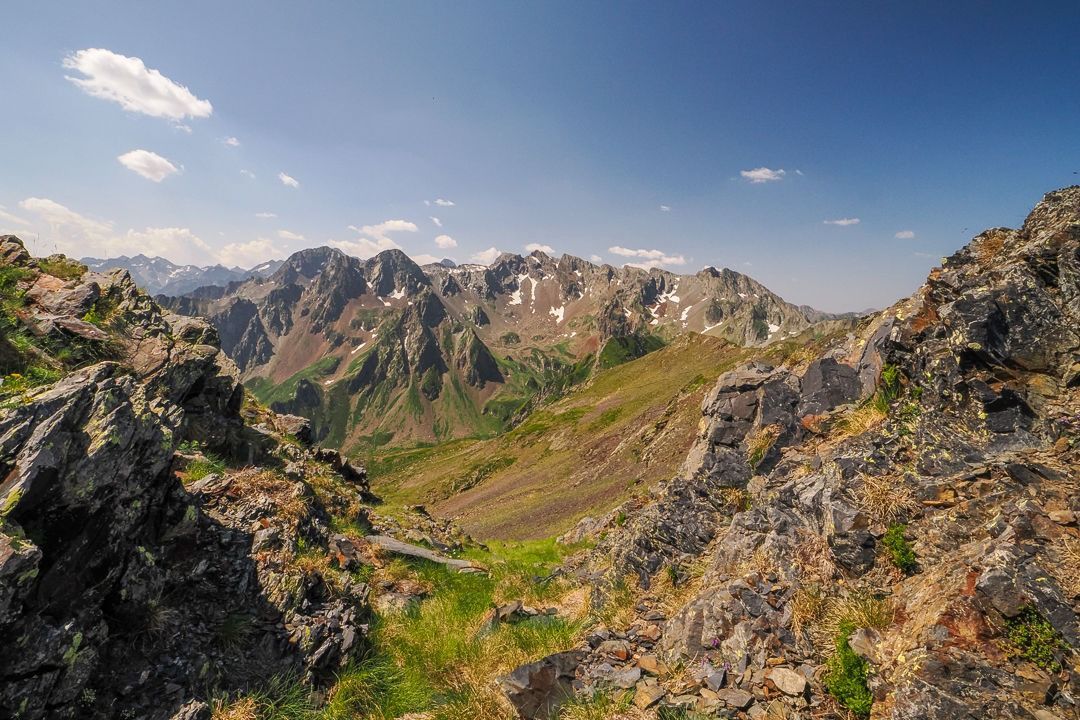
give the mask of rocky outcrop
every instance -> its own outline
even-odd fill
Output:
[[[644,589],[638,611],[678,598],[672,613],[656,613],[656,629],[643,643],[636,624],[590,646],[576,671],[578,692],[629,686],[645,706],[657,702],[744,717],[844,714],[898,718],[1062,718],[1075,716],[1080,688],[1074,654],[1080,640],[1080,585],[1076,571],[1080,452],[1080,373],[1080,187],[1049,193],[1018,230],[988,230],[943,263],[913,297],[870,319],[811,362],[798,358],[778,368],[753,364],[724,375],[704,403],[701,436],[680,474],[638,507],[626,506],[624,523],[604,525],[602,538],[580,571],[596,585],[595,603],[602,608],[623,577],[636,577]],[[690,679],[670,670],[684,663],[695,669]]]
[[[5,377],[0,434],[0,716],[25,718],[124,717],[169,718],[176,712],[202,712],[209,694],[251,689],[277,675],[292,675],[317,689],[365,646],[368,589],[361,583],[346,582],[295,560],[299,548],[327,548],[329,518],[307,479],[308,468],[335,472],[318,451],[286,441],[267,424],[248,426],[241,417],[242,390],[236,369],[218,348],[216,331],[202,320],[165,314],[121,271],[103,275],[72,270],[68,280],[40,271],[9,237],[0,244],[8,267],[20,268],[26,301],[15,313],[21,332],[41,334],[29,363],[52,363],[63,376],[59,381],[9,392],[14,376]],[[175,452],[182,442],[237,459],[249,467],[182,483],[185,458]],[[342,463],[336,470],[358,504],[368,489],[362,470]],[[69,352],[74,342],[97,343],[85,347],[113,358],[103,362]],[[66,319],[90,324],[104,337],[88,336]],[[280,421],[295,436],[305,435],[294,419]],[[292,476],[280,469],[291,463]]]

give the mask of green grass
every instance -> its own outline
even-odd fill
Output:
[[[1060,672],[1062,668],[1059,656],[1069,649],[1061,634],[1034,608],[1029,606],[1024,608],[1019,615],[1007,621],[1005,636],[1017,655],[1052,673]]]
[[[187,483],[193,483],[202,479],[211,474],[221,474],[225,472],[227,465],[221,458],[209,453],[190,461],[184,471],[185,479]]]
[[[489,551],[473,550],[466,555],[490,568],[490,575],[462,574],[425,562],[408,563],[409,572],[435,589],[421,604],[406,612],[381,618],[372,628],[373,651],[341,673],[322,717],[332,720],[359,717],[377,719],[394,718],[409,712],[431,712],[434,718],[493,717],[499,705],[494,678],[524,662],[570,647],[583,626],[579,622],[553,617],[539,617],[497,627],[492,633],[477,633],[482,619],[493,604],[519,598],[540,605],[563,590],[557,583],[538,583],[535,578],[547,576],[565,551],[552,540],[522,544],[492,544]]]
[[[910,574],[915,571],[918,565],[917,558],[910,544],[904,537],[906,526],[898,523],[891,526],[882,538],[882,543],[885,547],[893,564],[900,570],[906,574]]]
[[[867,684],[868,663],[854,652],[847,639],[856,628],[852,622],[841,622],[836,637],[836,651],[828,660],[824,683],[826,688],[838,702],[858,717],[869,717],[873,702],[873,697]]]

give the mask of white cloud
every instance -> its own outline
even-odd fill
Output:
[[[822,224],[841,226],[851,226],[859,224],[862,221],[858,218],[839,218],[841,219],[825,220]]]
[[[153,152],[141,149],[137,149],[118,156],[117,160],[125,167],[143,177],[154,182],[160,183],[165,178],[178,172],[178,168],[171,162],[165,158]]]
[[[442,221],[437,217],[431,216],[430,219],[435,226],[441,228],[443,225]]]
[[[897,239],[911,239],[915,238],[915,232],[911,230],[904,230],[896,233],[894,237]]]
[[[389,233],[404,232],[417,232],[418,228],[414,223],[404,220],[388,220],[376,225],[367,225],[359,227],[351,224],[348,229],[359,234],[358,238],[343,241],[331,240],[329,244],[349,254],[359,257],[369,257],[387,249],[400,249],[400,245],[389,237]]]
[[[451,236],[443,234],[436,237],[434,241],[439,248],[448,249],[457,247],[457,242]]]
[[[187,118],[207,118],[213,113],[210,101],[199,99],[189,90],[166,77],[155,69],[148,69],[140,58],[123,56],[105,49],[91,48],[78,51],[66,57],[62,63],[65,68],[83,74],[83,78],[65,76],[89,95],[118,103],[126,110],[177,121]]]
[[[278,214],[271,212],[260,212],[255,214],[255,218],[265,219],[276,218]]]
[[[185,228],[167,227],[162,228],[148,227],[141,231],[129,230],[125,235],[117,237],[110,242],[107,256],[144,254],[151,255],[160,255],[180,264],[204,264],[208,258],[214,256],[212,249],[189,229]]]
[[[666,213],[671,211],[671,207],[667,205],[661,204],[659,207],[660,211]]]
[[[241,169],[240,174],[249,179],[255,179],[255,175],[252,171],[245,169]]]
[[[277,232],[278,237],[285,240],[294,241],[302,241],[305,239],[304,236],[290,231],[282,229]]]
[[[451,207],[456,204],[452,201],[441,198],[437,198],[434,202],[435,205],[442,207]]]
[[[270,239],[261,237],[244,243],[230,243],[221,248],[218,253],[218,258],[221,263],[230,267],[237,266],[245,268],[251,268],[267,260],[283,257],[285,253],[283,249],[275,245]]]
[[[601,256],[594,254],[590,256],[590,261],[596,263],[601,263],[603,259]]]
[[[487,249],[476,253],[471,256],[471,259],[475,262],[485,265],[490,265],[502,253],[494,247],[491,247]]]
[[[438,263],[442,258],[428,254],[420,254],[418,255],[409,256],[418,264],[423,265],[434,263]]]
[[[240,146],[240,142],[235,136],[230,136],[223,139],[223,144],[230,147],[236,147]]]
[[[425,206],[429,206],[431,205],[431,201],[429,200],[424,200],[423,202]]]
[[[192,134],[193,130],[189,125],[181,123],[174,123],[173,126],[176,130],[183,132],[187,134]]]
[[[758,184],[782,180],[786,174],[786,171],[782,169],[774,170],[765,167],[761,167],[750,170],[744,170],[740,171],[740,175],[752,184]]]
[[[794,172],[799,176],[804,176],[804,172],[799,169],[796,169]]]
[[[278,177],[282,184],[290,187],[297,188],[300,186],[299,181],[283,172],[279,172]]]
[[[19,203],[21,208],[33,214],[50,229],[45,238],[49,245],[49,253],[54,245],[57,251],[77,257],[90,255],[99,256],[109,256],[108,246],[113,236],[113,229],[111,223],[95,220],[84,216],[48,198],[29,197]]]
[[[17,225],[26,226],[30,225],[29,221],[6,211],[4,207],[0,205],[0,222],[1,222],[10,226]]]
[[[608,247],[609,252],[616,255],[638,259],[642,262],[632,264],[642,267],[656,267],[670,265],[682,265],[686,263],[685,258],[681,255],[667,255],[662,251],[654,249],[632,249],[619,246]]]
[[[536,243],[530,243],[525,246],[525,250],[530,253],[535,251],[539,251],[548,254],[555,252],[552,247],[548,245]]]

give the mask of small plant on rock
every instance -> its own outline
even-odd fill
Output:
[[[1005,635],[1018,656],[1035,664],[1047,671],[1053,673],[1060,672],[1062,667],[1058,656],[1069,648],[1061,635],[1034,607],[1029,606],[1024,608],[1017,617],[1007,620]]]
[[[905,524],[896,523],[889,527],[882,539],[882,543],[888,551],[890,559],[897,568],[906,574],[912,574],[916,569],[918,564],[916,556],[909,542],[905,539],[904,535],[906,528]]]
[[[873,697],[868,686],[867,679],[869,668],[867,661],[856,654],[849,644],[848,638],[856,628],[852,622],[841,622],[836,637],[836,652],[828,659],[825,680],[825,687],[833,697],[853,714],[859,717],[869,717],[873,702]]]

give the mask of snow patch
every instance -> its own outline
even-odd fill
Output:
[[[558,308],[552,308],[549,310],[549,314],[555,317],[557,324],[562,322],[564,318],[565,306],[561,306]]]
[[[388,296],[394,299],[402,299],[405,294],[404,287],[396,290]]]

